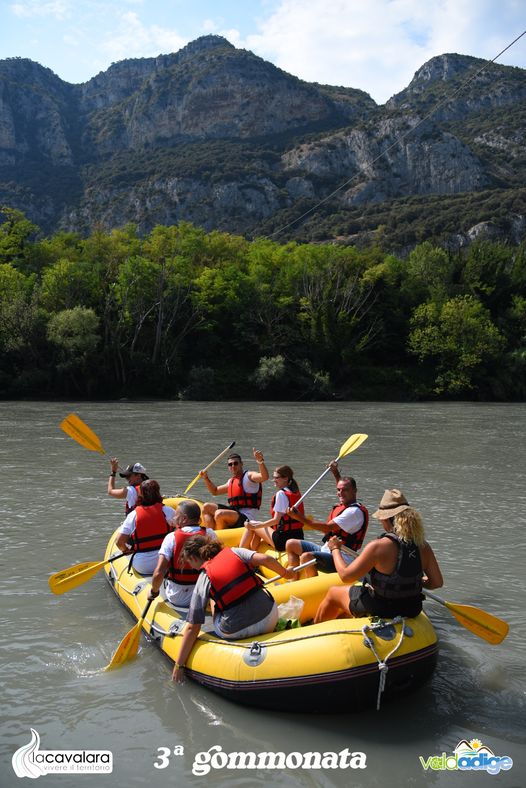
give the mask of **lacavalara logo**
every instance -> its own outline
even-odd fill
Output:
[[[111,751],[94,750],[79,750],[75,751],[61,750],[40,750],[40,736],[36,730],[31,729],[31,741],[17,750],[12,757],[12,765],[16,775],[20,778],[26,777],[34,779],[47,774],[68,774],[111,773],[113,766],[113,757]]]

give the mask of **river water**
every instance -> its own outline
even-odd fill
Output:
[[[196,786],[212,777],[216,785],[253,786],[405,786],[494,785],[515,788],[526,785],[524,656],[526,644],[524,579],[526,508],[525,406],[492,404],[280,403],[4,403],[0,405],[2,485],[0,491],[2,632],[0,659],[3,688],[0,775],[2,788],[20,785],[10,762],[14,751],[30,742],[32,728],[40,734],[40,750],[111,749],[114,762],[112,775],[43,775],[42,785],[56,787]],[[51,573],[81,561],[101,561],[108,537],[121,520],[122,504],[106,497],[108,459],[81,447],[57,428],[62,418],[74,410],[99,436],[107,452],[118,456],[122,465],[141,460],[166,495],[180,494],[199,469],[234,439],[248,469],[253,445],[264,451],[269,469],[284,462],[292,466],[301,487],[306,490],[351,433],[366,432],[370,438],[342,463],[342,469],[357,478],[360,499],[374,512],[385,487],[399,487],[424,516],[427,535],[439,559],[446,584],[437,594],[451,602],[474,605],[507,620],[512,628],[505,642],[494,647],[460,626],[446,609],[432,602],[425,605],[441,640],[439,663],[431,683],[401,702],[359,714],[315,715],[270,712],[236,706],[188,681],[178,688],[170,682],[171,666],[143,637],[138,659],[113,673],[100,672],[133,622],[100,575],[60,598],[49,593],[47,579]],[[338,752],[345,749],[366,754],[366,769],[289,769],[274,771],[213,770],[207,778],[191,773],[195,755],[216,745],[226,752]],[[496,777],[482,770],[464,777],[465,772],[425,769],[419,759],[451,754],[459,741],[477,738],[497,756],[511,756],[514,766]],[[324,519],[335,499],[330,476],[307,499],[307,511]],[[217,483],[227,479],[226,466],[220,464],[210,474]],[[170,757],[163,762],[158,756],[158,747],[170,748]],[[368,540],[380,533],[373,519]],[[266,484],[263,506],[267,507],[271,492]],[[193,494],[205,495],[200,481]]]

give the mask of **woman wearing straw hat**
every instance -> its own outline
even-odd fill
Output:
[[[443,578],[432,548],[426,541],[420,514],[410,506],[404,495],[397,489],[385,490],[378,509],[372,516],[381,521],[385,533],[366,546],[358,557],[351,564],[346,565],[340,552],[341,542],[338,537],[331,537],[328,543],[339,576],[345,583],[352,583],[369,573],[369,583],[350,587],[341,586],[330,588],[318,609],[315,619],[315,623],[341,617],[379,616],[385,618],[400,616],[415,617],[422,609],[422,588],[435,589],[443,586]]]

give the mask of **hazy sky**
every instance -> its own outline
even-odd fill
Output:
[[[86,81],[113,62],[132,57],[147,57],[174,52],[199,36],[211,33],[223,35],[235,46],[247,48],[290,73],[309,81],[360,88],[381,104],[409,83],[414,73],[425,61],[436,55],[451,52],[491,59],[526,28],[526,0],[238,0],[49,0],[0,0],[0,57],[20,56],[30,58],[50,68],[64,80],[75,83]],[[526,68],[526,35],[497,62]]]

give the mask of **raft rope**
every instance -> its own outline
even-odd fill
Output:
[[[366,624],[362,628],[363,635],[365,644],[370,648],[378,663],[378,668],[380,672],[379,685],[377,699],[377,711],[380,711],[381,697],[386,685],[387,674],[389,669],[387,662],[396,652],[401,647],[405,633],[405,626],[403,617],[398,616],[393,618],[391,623],[394,625],[400,623],[401,627],[400,638],[395,646],[383,660],[380,657],[377,652],[373,641],[367,633],[370,632],[373,634],[376,627]]]
[[[376,710],[380,711],[381,697],[385,689],[389,667],[387,661],[398,651],[402,644],[405,636],[405,621],[403,617],[397,616],[390,621],[391,625],[401,624],[400,636],[394,648],[382,659],[376,650],[374,642],[368,634],[374,635],[376,630],[385,628],[386,623],[382,620],[373,624],[365,624],[361,629],[351,630],[338,630],[331,632],[305,634],[294,638],[295,641],[307,640],[330,635],[354,635],[359,634],[363,636],[365,645],[369,647],[377,661],[380,674]],[[241,647],[250,649],[257,644],[262,645],[267,648],[284,644],[290,643],[290,639],[267,641],[261,643],[257,641],[249,643],[230,640],[224,640],[201,633],[198,639],[205,642],[216,642],[220,639],[223,646]],[[152,618],[151,629],[162,636],[169,637],[175,637],[181,633],[176,631],[165,631],[155,625]],[[121,589],[134,597],[138,610],[143,610],[139,604],[137,594],[132,590],[127,589],[117,577],[116,583]]]

